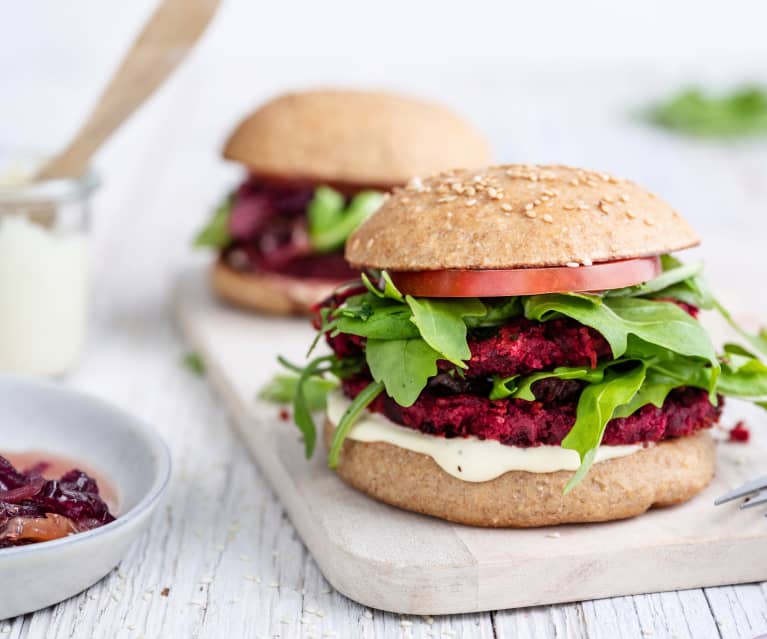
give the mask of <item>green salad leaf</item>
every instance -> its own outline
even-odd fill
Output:
[[[463,360],[467,360],[472,356],[467,341],[467,328],[464,317],[481,317],[487,314],[483,303],[477,299],[463,299],[447,300],[423,298],[416,299],[409,295],[405,299],[412,313],[412,320],[424,341],[445,359],[460,367],[465,368]]]
[[[615,361],[600,365],[595,368],[585,367],[558,367],[551,371],[545,371],[531,374],[525,377],[518,375],[502,378],[496,377],[493,381],[493,386],[489,398],[493,400],[508,398],[521,399],[534,402],[536,398],[531,387],[537,382],[546,379],[555,378],[565,380],[582,380],[591,383],[602,381],[607,366],[621,363],[626,360],[615,360]]]
[[[754,348],[759,351],[762,355],[767,355],[767,334],[764,329],[760,330],[757,334],[750,333],[737,323],[731,314],[716,300],[714,300],[714,307],[717,311],[734,330]]]
[[[327,186],[320,186],[316,190],[313,198],[309,204],[307,210],[309,238],[313,249],[320,253],[332,252],[342,248],[349,235],[371,214],[379,207],[384,197],[382,193],[375,191],[363,191],[355,195],[346,207],[346,198],[339,192]]]
[[[382,288],[381,290],[373,284],[366,273],[361,273],[361,278],[363,283],[370,293],[379,298],[384,299],[390,299],[399,302],[404,301],[404,297],[394,284],[388,272],[384,271],[380,274],[380,281]]]
[[[368,339],[366,346],[366,359],[374,380],[383,384],[387,393],[391,397],[401,406],[407,407],[412,405],[425,387],[430,377],[436,376],[437,371],[437,362],[440,358],[440,353],[431,348],[424,339],[402,339],[390,340]]]
[[[411,321],[412,313],[408,307],[400,304],[383,304],[379,305],[371,301],[362,304],[360,313],[356,314],[338,313],[334,332],[356,335],[372,339],[393,340],[401,340],[419,338],[420,334],[417,326]]]
[[[262,399],[278,403],[292,403],[296,398],[300,374],[277,374],[270,382],[261,389],[258,396]],[[321,410],[326,407],[328,393],[338,387],[339,383],[337,379],[317,376],[311,376],[306,379],[303,385],[303,393],[306,405],[310,412]]]
[[[233,205],[233,201],[231,197],[227,197],[216,209],[213,216],[205,227],[196,236],[193,243],[194,247],[221,249],[230,244],[232,239],[228,227]]]
[[[577,451],[582,463],[565,488],[565,494],[574,488],[585,476],[594,461],[607,424],[618,407],[629,402],[640,389],[646,373],[646,366],[641,363],[630,371],[619,373],[609,370],[602,381],[587,385],[581,394],[576,411],[576,421],[568,434],[562,442],[562,447]]]
[[[617,289],[609,290],[604,293],[604,298],[617,297],[628,297],[647,296],[660,293],[676,285],[684,284],[692,278],[696,278],[703,271],[703,262],[684,264],[670,258],[674,261],[665,260],[662,274],[652,280],[638,285]],[[669,258],[671,256],[663,256]]]
[[[540,321],[546,321],[555,317],[566,316],[594,329],[603,335],[610,345],[614,357],[618,358],[626,354],[629,347],[629,336],[633,335],[641,341],[681,355],[701,358],[709,361],[714,371],[718,371],[720,366],[712,343],[707,333],[700,323],[676,305],[672,303],[633,297],[576,296],[568,294],[550,294],[526,297],[523,302],[526,318]]]
[[[379,382],[372,382],[354,398],[347,409],[336,427],[329,451],[328,462],[329,467],[333,469],[337,467],[340,454],[343,444],[350,430],[363,410],[377,397],[383,392],[383,384]]]
[[[718,384],[718,390],[725,395],[760,401],[767,401],[767,365],[747,350],[737,344],[725,344],[724,349],[725,356],[722,368],[722,374]]]
[[[731,138],[767,135],[767,89],[755,86],[747,86],[721,96],[707,95],[697,88],[691,88],[683,91],[665,102],[655,105],[648,113],[649,121],[665,128],[692,136],[715,138]]]
[[[323,373],[323,365],[331,363],[335,358],[331,355],[327,355],[316,358],[307,364],[300,374],[296,384],[293,405],[294,420],[303,435],[306,457],[310,459],[316,446],[317,430],[312,414],[307,388],[309,379]]]

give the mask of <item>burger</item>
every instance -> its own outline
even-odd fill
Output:
[[[215,249],[220,254],[212,269],[212,287],[221,298],[242,307],[281,314],[306,313],[312,304],[325,297],[340,283],[356,275],[343,258],[344,243],[350,232],[379,206],[385,193],[397,185],[404,185],[411,175],[426,174],[456,166],[482,166],[490,160],[487,142],[461,118],[441,106],[387,93],[338,90],[314,90],[280,96],[265,104],[239,124],[223,147],[224,158],[244,165],[248,174],[241,186],[228,195],[196,239],[196,245]]]
[[[715,471],[715,442],[709,433],[719,420],[726,395],[763,403],[767,395],[767,368],[753,351],[765,352],[765,340],[740,328],[704,286],[700,264],[684,264],[670,254],[699,244],[698,236],[671,206],[632,182],[599,172],[561,166],[512,165],[444,172],[399,189],[349,238],[345,254],[351,266],[363,272],[358,282],[341,288],[315,309],[315,324],[331,351],[310,361],[293,380],[294,416],[311,456],[318,436],[311,409],[325,403],[324,439],[329,449],[328,462],[342,480],[371,497],[400,508],[475,526],[522,527],[616,520],[689,500],[709,483]],[[698,318],[701,309],[717,309],[743,335],[745,345],[726,344],[719,354]]]

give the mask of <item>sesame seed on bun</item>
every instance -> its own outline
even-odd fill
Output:
[[[405,183],[412,175],[424,175],[455,166],[481,166],[490,161],[490,150],[484,138],[463,119],[440,105],[383,92],[339,90],[310,90],[280,96],[266,103],[239,124],[226,142],[223,152],[224,157],[245,164],[253,174],[306,180],[318,183],[336,183],[388,187]]]
[[[479,169],[452,170],[421,179],[413,178],[406,187],[397,189],[377,211],[350,236],[346,246],[346,258],[353,267],[399,270],[483,269],[589,265],[600,262],[662,254],[691,247],[699,243],[699,238],[688,224],[670,205],[633,182],[600,172],[564,166],[528,165],[505,165]]]

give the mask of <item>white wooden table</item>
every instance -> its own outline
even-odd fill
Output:
[[[539,608],[432,619],[406,618],[365,608],[330,590],[260,473],[229,428],[221,407],[204,382],[179,364],[184,348],[170,320],[169,293],[176,268],[190,259],[189,239],[225,186],[236,180],[236,171],[220,163],[215,152],[232,119],[251,102],[279,88],[283,82],[275,73],[259,79],[257,90],[243,90],[242,81],[220,72],[221,64],[246,66],[246,59],[213,57],[207,41],[143,112],[127,125],[98,161],[106,184],[95,202],[94,295],[90,341],[82,366],[62,383],[106,397],[157,426],[171,446],[176,468],[168,496],[147,533],[114,573],[78,597],[53,608],[0,624],[0,638],[119,637],[539,637],[604,637],[751,638],[767,632],[767,583],[618,598]],[[651,70],[602,69],[540,73],[510,67],[452,68],[401,68],[393,86],[453,102],[492,136],[500,159],[563,162],[605,169],[638,180],[673,202],[704,233],[710,280],[731,308],[752,308],[754,319],[767,313],[764,285],[767,267],[763,244],[767,224],[767,143],[722,147],[671,137],[631,122],[626,111],[664,90],[678,88],[680,79]],[[346,68],[321,76],[322,80],[370,83],[366,69]],[[312,79],[297,60],[285,73],[295,85]],[[272,362],[253,362],[254,367],[274,366]]]

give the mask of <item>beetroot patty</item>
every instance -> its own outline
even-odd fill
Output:
[[[465,377],[485,377],[493,375],[509,376],[553,369],[560,366],[584,366],[595,367],[599,361],[611,358],[610,346],[599,332],[566,318],[542,322],[532,321],[521,317],[509,320],[507,324],[492,331],[483,330],[480,335],[469,335],[468,342],[472,355],[464,372]],[[354,335],[342,334],[327,338],[328,343],[337,356],[346,357],[363,354],[364,339]],[[447,371],[455,367],[449,362],[440,362],[440,368]]]
[[[506,376],[529,373],[534,371],[551,370],[559,366],[584,366],[595,367],[600,359],[608,359],[611,355],[611,350],[605,339],[596,331],[569,319],[558,319],[545,322],[538,322],[516,317],[499,329],[493,336],[480,338],[471,335],[468,341],[472,356],[466,372],[467,376],[484,376],[496,374]]]
[[[545,402],[531,402],[516,399],[491,400],[484,396],[465,393],[441,395],[425,391],[411,407],[401,407],[383,393],[370,405],[369,410],[382,414],[396,423],[433,435],[448,437],[476,436],[481,439],[492,439],[508,445],[524,447],[560,444],[575,423],[578,389],[572,393],[573,384],[567,384],[568,392],[560,394],[561,401]],[[718,406],[712,406],[705,390],[690,388],[683,388],[671,391],[662,408],[647,405],[629,417],[609,421],[602,443],[612,445],[648,442],[688,435],[700,429],[710,427],[718,421],[723,403],[721,397]],[[361,377],[343,381],[343,390],[349,398],[356,396],[371,380]]]

